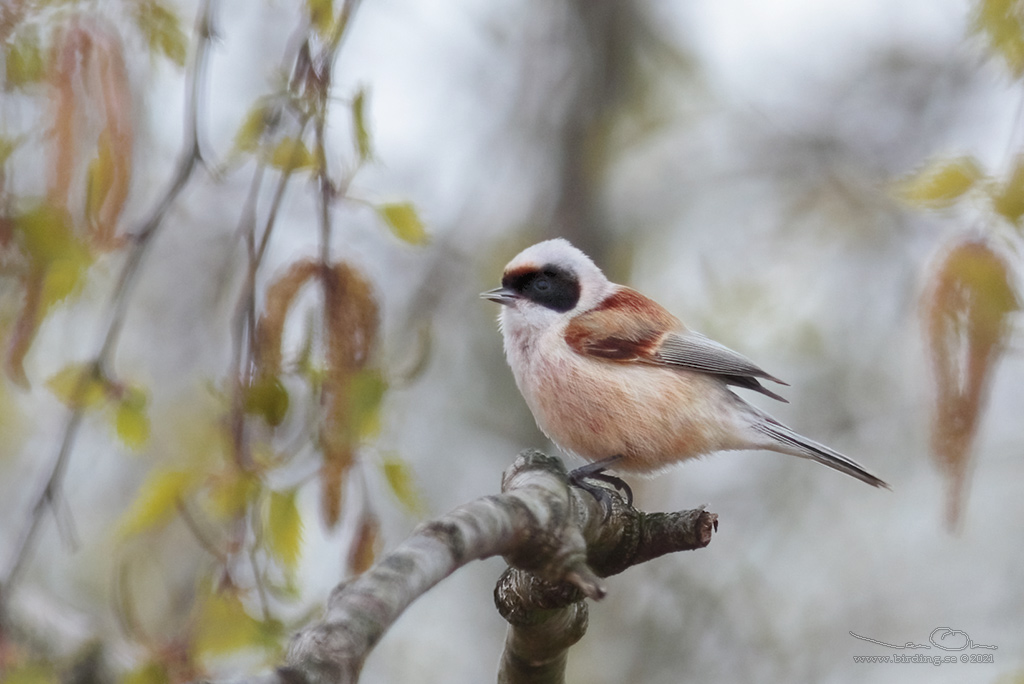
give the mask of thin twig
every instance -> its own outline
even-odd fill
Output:
[[[217,545],[201,527],[189,509],[187,503],[180,498],[177,503],[177,510],[182,520],[200,546],[221,564],[226,566],[229,560],[225,552],[217,546]]]
[[[128,562],[122,560],[113,579],[114,584],[111,594],[113,604],[113,611],[123,634],[132,637],[135,641],[143,643],[148,647],[152,648],[154,641],[144,628],[138,617],[130,592],[126,591],[129,574]]]
[[[276,219],[289,182],[293,173],[292,169],[298,161],[298,148],[293,153],[293,157],[289,162],[287,170],[283,170],[271,201],[265,226],[262,232],[259,245],[255,253],[254,264],[258,265],[262,263],[271,235],[276,224]],[[299,127],[296,139],[301,140],[308,125],[309,116],[303,116],[299,121]]]
[[[11,565],[0,582],[0,625],[4,621],[7,601],[21,576],[37,540],[43,515],[54,501],[61,487],[71,453],[84,417],[85,407],[82,399],[89,384],[93,379],[105,376],[105,368],[110,363],[120,337],[127,309],[141,263],[170,208],[190,180],[196,167],[201,160],[198,138],[199,89],[203,80],[211,36],[212,0],[203,0],[197,13],[197,27],[198,39],[192,61],[185,74],[187,97],[183,148],[170,185],[136,233],[112,297],[108,324],[98,351],[89,367],[82,373],[70,403],[72,408],[63,432],[60,446],[45,485],[35,500],[29,520],[18,541]]]
[[[191,179],[195,169],[202,161],[198,132],[198,114],[200,89],[202,85],[212,34],[212,0],[203,0],[197,13],[196,30],[198,37],[197,46],[189,69],[186,74],[186,89],[184,143],[175,172],[169,187],[148,218],[134,235],[134,245],[122,270],[111,307],[111,319],[100,352],[97,357],[101,366],[109,362],[119,339],[135,279],[153,238],[158,232],[171,207]]]
[[[258,162],[239,224],[239,231],[244,235],[247,261],[245,278],[232,320],[233,346],[232,370],[234,374],[230,423],[236,465],[246,471],[250,465],[244,407],[244,392],[254,370],[257,317],[256,302],[256,283],[284,197],[300,160],[301,145],[296,145],[289,160],[281,168],[276,186],[268,207],[265,222],[257,243],[256,216],[257,193],[262,184],[266,163]],[[335,33],[320,57],[322,88],[316,95],[315,117],[308,107],[300,106],[309,82],[307,77],[315,67],[310,58],[308,41],[303,42],[293,61],[293,76],[289,85],[291,110],[297,117],[298,129],[294,139],[302,142],[311,120],[315,121],[319,173],[317,179],[320,184],[321,260],[325,267],[328,263],[330,239],[329,201],[331,184],[327,175],[323,133],[326,114],[326,92],[329,87],[330,66],[356,3],[349,1],[342,9]],[[259,519],[255,510],[251,510],[249,529],[253,535],[253,543],[247,545],[247,552],[264,617],[269,620],[270,608],[256,552]]]
[[[233,316],[233,364],[234,380],[232,410],[230,424],[234,442],[235,460],[241,465],[247,462],[244,438],[244,403],[243,390],[252,368],[256,324],[255,293],[256,278],[276,223],[278,212],[293,174],[292,169],[298,161],[297,148],[287,167],[282,170],[271,201],[259,246],[255,248],[255,196],[251,194],[245,206],[239,225],[243,226],[250,216],[252,220],[250,227],[245,234],[247,249],[247,264],[245,281],[242,286],[241,295]],[[250,188],[252,193],[259,190],[265,170],[265,164],[259,162]],[[308,122],[308,116],[300,118],[297,139],[301,139]]]

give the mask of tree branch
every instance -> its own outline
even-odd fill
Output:
[[[501,684],[562,684],[569,649],[585,634],[588,623],[588,610],[583,596],[573,587],[563,582],[552,583],[515,567],[509,567],[498,581],[494,594],[496,608],[510,624],[497,680]],[[644,513],[627,506],[615,490],[607,488],[612,505],[608,521],[602,522],[593,542],[589,544],[587,561],[601,577],[621,573],[628,568],[669,553],[706,547],[717,528],[717,515],[705,511],[703,506],[692,510],[673,513]]]
[[[363,574],[334,588],[321,621],[297,634],[290,645],[285,667],[244,681],[287,684],[355,683],[370,651],[407,606],[454,571],[471,561],[501,554],[512,565],[499,582],[495,595],[499,610],[511,624],[499,682],[561,681],[568,648],[586,632],[588,610],[583,598],[600,599],[606,592],[599,579],[673,550],[701,548],[709,543],[718,516],[699,510],[665,514],[645,514],[627,506],[617,492],[609,490],[608,503],[601,503],[585,491],[570,486],[562,461],[535,451],[524,451],[503,475],[502,494],[480,498],[418,527],[410,537]],[[521,678],[520,672],[545,670],[548,679]]]

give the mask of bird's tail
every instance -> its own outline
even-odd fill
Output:
[[[802,436],[766,415],[753,425],[754,429],[774,442],[775,450],[810,459],[851,476],[876,487],[891,488],[886,482],[869,472],[858,463],[828,447]]]

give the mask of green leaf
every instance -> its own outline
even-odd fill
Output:
[[[303,141],[290,137],[286,137],[279,141],[271,152],[268,160],[269,164],[284,171],[292,171],[305,168],[313,168],[317,165],[315,158]]]
[[[1024,157],[1019,156],[1016,160],[1013,171],[1007,181],[994,191],[991,198],[994,210],[1009,221],[1016,224],[1024,213]]]
[[[407,463],[396,456],[390,456],[383,461],[382,466],[387,483],[398,500],[410,512],[417,515],[423,513],[424,507],[419,491],[415,486],[413,474]]]
[[[84,250],[71,255],[67,258],[58,259],[50,263],[47,269],[42,291],[42,303],[47,307],[61,301],[78,292],[83,282],[84,275],[91,260]]]
[[[991,50],[1004,59],[1014,76],[1019,78],[1024,72],[1024,24],[1022,20],[1021,3],[1017,0],[980,0],[973,24],[973,29],[987,39]]]
[[[329,35],[333,25],[333,13],[332,0],[305,0],[311,23],[316,30],[323,36]]]
[[[150,433],[150,424],[146,409],[146,401],[145,394],[140,391],[130,391],[129,396],[119,402],[115,412],[115,428],[118,436],[127,447],[137,451],[142,449],[148,441]]]
[[[243,513],[253,501],[257,499],[263,487],[263,483],[257,475],[241,471],[235,467],[231,466],[209,480],[209,506],[212,514],[226,521]]]
[[[278,377],[263,376],[257,379],[247,390],[244,403],[246,412],[262,417],[267,424],[273,427],[280,425],[287,413],[289,406],[289,396],[286,389]]]
[[[370,160],[373,156],[369,131],[368,132],[366,117],[366,107],[367,93],[365,88],[360,88],[353,101],[352,106],[353,127],[356,147],[360,161],[363,162]]]
[[[255,152],[259,147],[265,134],[274,128],[280,119],[280,112],[278,107],[274,105],[266,98],[260,98],[253,105],[246,114],[242,124],[236,133],[234,143],[235,149],[246,152]]]
[[[350,389],[351,395],[350,404],[352,433],[363,439],[375,437],[379,432],[381,426],[380,415],[382,401],[387,389],[387,383],[380,371],[376,369],[365,369],[354,374],[351,379]]]
[[[135,8],[135,21],[148,44],[151,51],[155,53],[161,53],[179,66],[184,66],[187,52],[187,39],[182,29],[180,20],[170,7],[159,0],[142,0],[134,4]]]
[[[950,252],[943,275],[953,281],[958,291],[968,293],[967,301],[972,309],[971,320],[990,338],[995,337],[1003,327],[1009,314],[1019,310],[1021,305],[1015,288],[1015,278],[1012,270],[998,253],[983,242],[966,242]],[[991,339],[986,339],[985,343],[991,343]]]
[[[10,88],[22,88],[28,85],[41,81],[45,75],[46,67],[38,35],[34,32],[26,31],[17,36],[8,49],[6,55],[6,86]]]
[[[43,311],[77,291],[82,284],[84,275],[93,259],[87,246],[74,234],[70,218],[65,210],[46,203],[42,203],[15,217],[14,223],[15,233],[22,252],[27,256],[34,268],[45,275],[40,299]]]
[[[43,202],[15,217],[15,226],[21,248],[35,266],[45,266],[59,259],[74,261],[84,258],[79,254],[84,252],[87,259],[87,251],[82,243],[78,241],[74,233],[70,216],[63,208]]]
[[[143,485],[131,506],[122,518],[120,525],[120,534],[124,537],[130,537],[153,528],[162,526],[171,520],[176,514],[179,503],[194,489],[198,476],[193,472],[174,470],[155,470]]]
[[[203,606],[197,623],[193,646],[200,655],[212,656],[226,654],[245,648],[255,648],[270,651],[276,650],[283,630],[280,624],[272,621],[262,622],[251,617],[237,597],[226,593],[211,595]]]
[[[158,662],[149,662],[136,669],[125,674],[121,680],[121,684],[170,684],[170,680],[166,666]]]
[[[51,306],[80,289],[87,268],[91,262],[91,254],[85,245],[77,239],[72,230],[70,217],[65,209],[43,202],[14,217],[13,221],[0,221],[0,241],[6,244],[13,241],[29,268],[23,280],[22,306],[17,320],[9,334],[6,369],[9,379],[23,387],[28,387],[28,380],[23,367],[23,361],[42,322]]]
[[[419,218],[415,208],[411,203],[406,202],[402,203],[389,203],[377,207],[378,213],[397,237],[406,242],[415,245],[425,244],[428,240],[428,236],[422,223]]]
[[[104,134],[99,137],[96,157],[91,160],[87,168],[86,179],[86,202],[85,213],[90,224],[96,223],[100,217],[101,207],[113,188],[117,164],[114,147],[111,143],[109,135]]]
[[[69,408],[93,409],[104,403],[108,396],[109,383],[106,378],[101,377],[96,374],[93,364],[69,364],[48,379],[46,385],[61,402]]]
[[[902,180],[897,184],[896,190],[901,199],[911,204],[926,208],[942,208],[950,206],[968,192],[983,175],[977,163],[970,157],[961,157],[955,159],[934,161],[909,177]]]
[[[267,536],[267,547],[271,554],[286,568],[290,570],[295,568],[300,556],[302,540],[302,520],[296,504],[297,491],[293,489],[285,492],[271,492],[264,525]]]

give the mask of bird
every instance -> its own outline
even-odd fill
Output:
[[[507,360],[516,383],[541,431],[561,450],[590,463],[570,472],[570,480],[601,499],[607,492],[586,484],[587,479],[604,480],[623,490],[630,504],[633,496],[626,482],[605,472],[655,475],[689,459],[728,450],[767,450],[809,459],[876,487],[890,488],[888,484],[852,459],[793,430],[736,394],[731,388],[751,390],[786,403],[785,399],[761,382],[789,386],[732,349],[688,328],[664,307],[634,289],[611,282],[585,253],[561,237],[533,244],[514,257],[504,269],[500,287],[481,293],[482,298],[501,304],[498,323]]]

